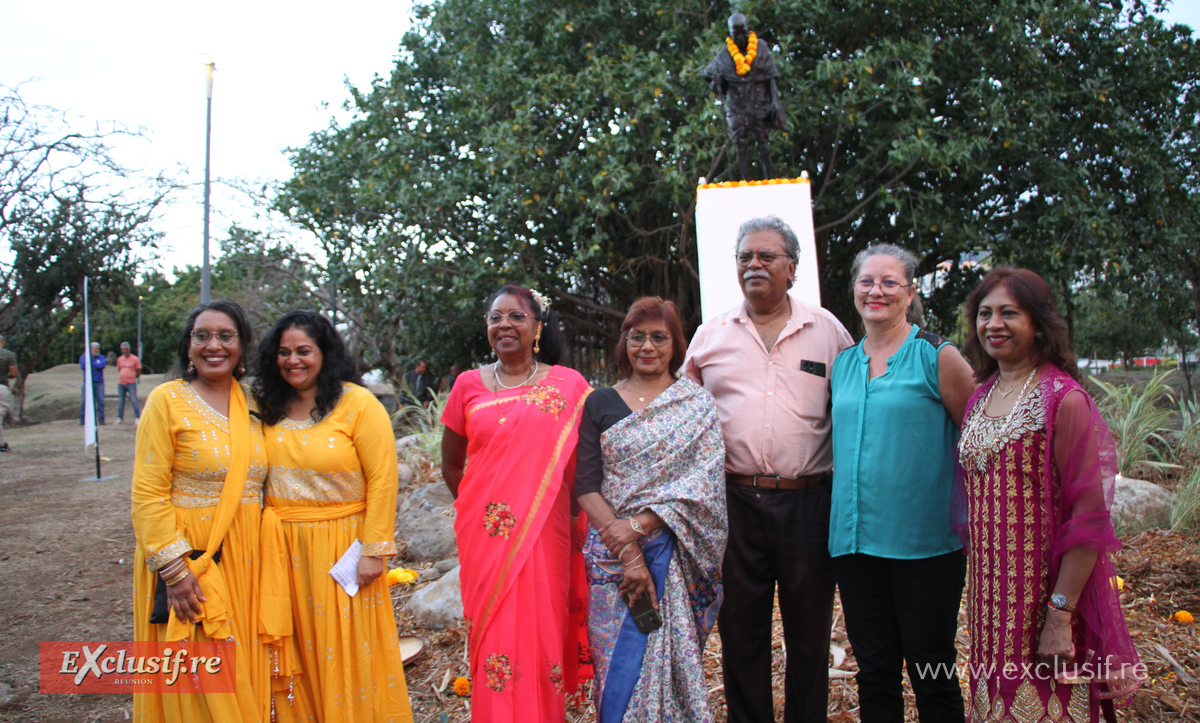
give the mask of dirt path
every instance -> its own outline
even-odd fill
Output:
[[[10,703],[0,708],[0,721],[43,722],[111,722],[127,720],[132,707],[130,695],[43,695],[38,692],[38,642],[57,640],[132,640],[132,603],[131,576],[134,541],[130,517],[130,490],[135,431],[134,424],[109,424],[99,428],[103,474],[113,479],[98,481],[80,481],[95,476],[95,448],[84,449],[82,429],[76,420],[45,423],[5,431],[13,451],[0,456],[0,581],[0,683],[12,686]]]

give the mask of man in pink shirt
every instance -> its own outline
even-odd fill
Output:
[[[786,293],[794,281],[800,246],[794,232],[779,217],[767,216],[742,223],[735,248],[738,276],[745,303],[704,323],[692,338],[683,371],[715,396],[725,441],[729,538],[723,565],[724,599],[718,620],[723,650],[725,692],[730,723],[774,722],[771,680],[771,628],[774,593],[777,589],[786,647],[785,722],[823,723],[827,718],[829,644],[835,581],[828,549],[832,455],[830,435],[830,374],[835,356],[854,342],[841,323],[825,309],[804,304]]]
[[[130,399],[135,419],[135,426],[140,419],[140,407],[137,394],[137,384],[140,378],[142,366],[139,358],[131,353],[131,345],[127,342],[121,342],[120,347],[121,354],[115,362],[118,369],[118,424],[122,424],[126,397]]]

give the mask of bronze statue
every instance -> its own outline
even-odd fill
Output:
[[[774,176],[769,147],[768,134],[772,128],[787,130],[784,111],[779,99],[776,81],[778,72],[767,44],[759,44],[756,34],[748,29],[746,15],[737,12],[728,19],[730,37],[701,74],[710,81],[714,93],[725,102],[725,113],[729,131],[735,142],[742,180],[750,180],[750,164],[747,139],[752,137],[756,140],[758,157],[766,180]]]

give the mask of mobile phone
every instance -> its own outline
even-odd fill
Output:
[[[640,632],[647,634],[661,627],[663,623],[660,614],[653,606],[649,594],[643,594],[629,611]],[[622,595],[627,605],[629,600],[628,595]]]

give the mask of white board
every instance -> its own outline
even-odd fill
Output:
[[[753,182],[757,185],[703,184],[697,190],[697,229],[702,316],[705,321],[734,307],[743,301],[734,254],[738,228],[744,222],[753,218],[769,215],[777,215],[794,230],[799,240],[800,256],[797,266],[795,282],[789,293],[806,303],[820,306],[820,295],[811,202],[811,184],[807,178],[779,180],[775,182]]]

